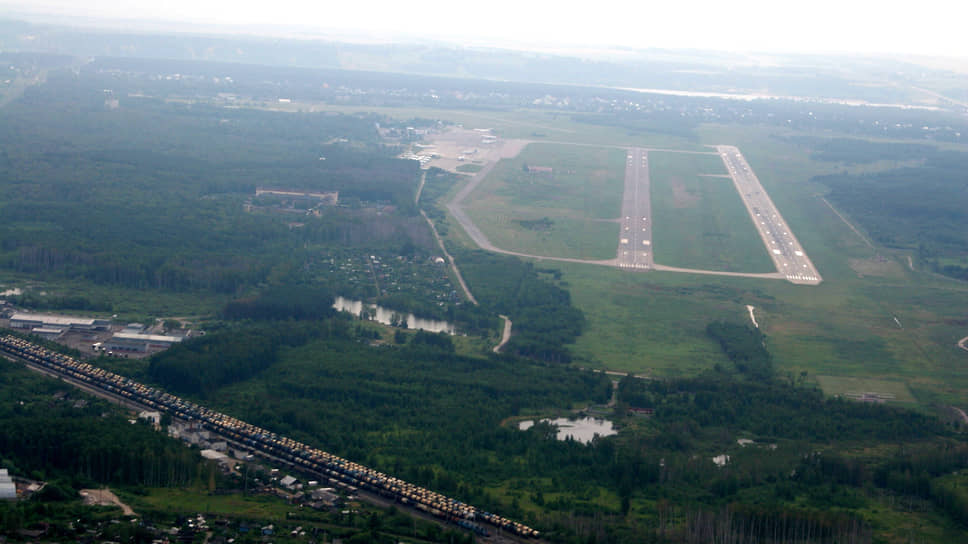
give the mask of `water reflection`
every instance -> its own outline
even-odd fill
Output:
[[[406,328],[417,330],[423,330],[436,333],[443,332],[450,334],[456,334],[456,329],[452,324],[442,321],[420,318],[411,313],[404,314],[373,304],[366,304],[361,301],[348,299],[337,296],[332,307],[340,311],[346,311],[360,318],[366,311],[366,318],[387,325],[398,325],[401,318],[406,322]]]
[[[571,438],[584,444],[589,444],[596,435],[604,437],[617,434],[611,421],[588,417],[576,419],[559,418],[555,419],[542,419],[541,421],[554,425],[557,429],[556,438],[561,441]],[[526,430],[534,426],[535,420],[520,421],[518,425],[519,430]]]

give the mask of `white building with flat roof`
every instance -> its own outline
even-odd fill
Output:
[[[9,476],[8,469],[0,469],[0,500],[15,500],[17,499],[15,482],[14,484],[11,477]]]
[[[107,330],[110,326],[110,320],[105,319],[30,313],[16,312],[10,318],[10,328],[31,329],[39,328],[54,329],[87,330]]]
[[[113,335],[112,338],[104,342],[104,349],[114,351],[145,352],[153,350],[162,350],[167,349],[176,343],[182,342],[183,338],[178,336],[159,335],[125,332],[120,332]]]

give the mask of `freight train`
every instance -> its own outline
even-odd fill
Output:
[[[151,409],[167,413],[175,418],[196,424],[247,448],[284,461],[300,469],[381,495],[481,534],[487,535],[487,526],[495,527],[521,537],[536,538],[539,532],[525,525],[475,507],[285,437],[227,415],[203,407],[167,393],[13,336],[0,336],[0,349],[10,354],[62,376]]]

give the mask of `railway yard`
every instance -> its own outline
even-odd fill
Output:
[[[13,336],[0,336],[0,352],[46,374],[59,377],[87,391],[109,397],[129,406],[161,411],[181,421],[192,423],[254,453],[276,460],[340,486],[349,485],[379,498],[456,525],[484,536],[490,535],[490,530],[497,530],[502,538],[533,539],[539,536],[538,531],[519,523],[364,466],[164,392]]]

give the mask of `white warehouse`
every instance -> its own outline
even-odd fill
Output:
[[[113,351],[144,352],[167,349],[174,344],[182,341],[183,337],[174,336],[146,334],[130,332],[120,332],[113,335],[112,338],[104,342],[103,349]]]
[[[28,329],[43,328],[49,329],[80,330],[107,330],[110,326],[110,320],[106,319],[77,317],[73,316],[63,316],[46,314],[24,313],[19,312],[13,314],[10,319],[10,328]]]

